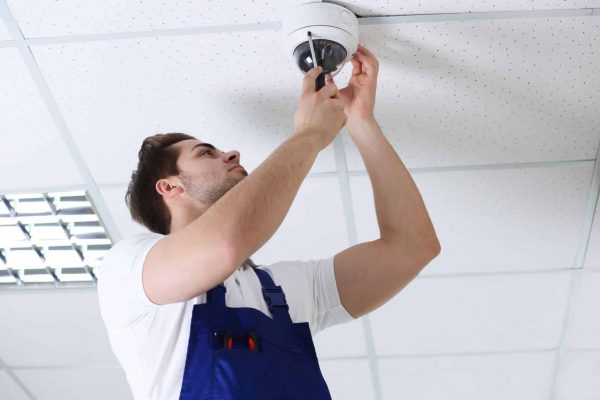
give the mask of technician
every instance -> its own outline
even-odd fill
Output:
[[[347,121],[352,132],[359,127],[373,136],[372,125],[378,62],[369,51],[360,45],[352,59],[353,73],[348,86],[339,91],[330,76],[322,89],[315,93],[315,81],[321,69],[315,67],[306,74],[295,116],[294,133],[249,175],[241,165],[239,151],[222,152],[214,146],[182,133],[157,134],[142,141],[137,169],[133,172],[125,199],[133,219],[150,230],[118,242],[103,259],[98,278],[98,294],[101,313],[113,351],[124,370],[135,400],[252,399],[271,400],[332,399],[319,367],[311,336],[328,327],[350,321],[383,304],[419,273],[420,269],[439,252],[439,245],[418,192],[407,173],[387,185],[392,194],[403,190],[407,202],[401,207],[411,220],[419,234],[398,242],[375,241],[353,247],[327,259],[284,261],[258,267],[248,258],[268,241],[282,222],[319,152],[330,144]],[[411,269],[399,270],[384,268],[368,270],[367,260],[374,265],[410,254]],[[396,228],[396,208],[375,189],[376,204],[385,206],[386,227]],[[385,140],[380,132],[371,145],[380,146]],[[391,170],[387,168],[378,170],[380,180]],[[374,162],[374,152],[366,162],[368,169]],[[391,157],[392,151],[378,155]]]

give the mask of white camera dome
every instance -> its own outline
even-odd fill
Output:
[[[358,20],[354,14],[345,7],[335,4],[317,1],[293,5],[282,21],[282,30],[285,37],[285,43],[284,48],[287,56],[292,57],[297,66],[305,73],[315,66],[308,38],[309,31],[312,38],[312,43],[317,65],[323,67],[322,76],[329,74],[334,77],[342,68],[345,63],[349,61],[357,50],[358,44]]]

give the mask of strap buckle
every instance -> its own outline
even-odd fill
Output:
[[[266,302],[269,307],[282,307],[286,309],[290,309],[286,302],[285,295],[282,290],[280,286],[272,286],[270,287],[263,287],[262,292],[263,290],[263,297],[265,298]]]

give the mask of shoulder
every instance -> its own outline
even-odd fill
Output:
[[[131,268],[140,258],[144,258],[154,244],[164,237],[163,235],[151,232],[144,232],[123,239],[118,242],[107,252],[103,258],[101,266],[101,276],[114,273],[125,272]]]
[[[141,273],[145,257],[154,244],[165,236],[147,231],[121,240],[114,245],[104,256],[98,271],[97,292],[101,312],[106,324],[111,327],[121,326],[142,313],[152,308],[153,304],[143,296]]]

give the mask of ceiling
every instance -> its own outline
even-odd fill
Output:
[[[600,398],[600,225],[598,151],[600,142],[600,1],[378,1],[337,1],[360,16],[360,40],[380,61],[375,116],[418,187],[442,245],[442,252],[403,290],[381,308],[353,322],[329,328],[315,337],[321,368],[335,399],[404,399],[587,400]],[[123,197],[142,139],[157,132],[187,132],[224,150],[239,149],[242,164],[250,173],[291,134],[302,77],[290,58],[284,58],[280,19],[290,2],[273,1],[183,2],[146,1],[136,2],[108,1],[0,0],[0,132],[2,144],[0,193],[87,190],[114,241],[145,230],[131,221]],[[0,291],[0,396],[3,400],[132,399],[125,377],[110,349],[93,288]],[[278,232],[252,258],[261,265],[281,260],[326,258],[355,244],[379,238],[371,184],[356,146],[344,128],[329,147],[321,151]],[[348,66],[334,79],[341,89],[348,82]]]

